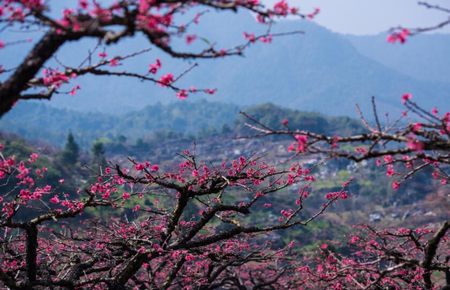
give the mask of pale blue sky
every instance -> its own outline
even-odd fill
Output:
[[[389,28],[401,25],[407,27],[427,26],[439,23],[441,21],[448,19],[449,15],[441,12],[433,11],[427,9],[422,6],[417,5],[418,1],[412,0],[290,0],[287,2],[294,3],[303,10],[307,11],[317,7],[321,7],[321,14],[316,18],[316,22],[336,32],[352,34],[374,34],[388,30]],[[450,9],[450,0],[429,0],[429,4],[437,4]],[[450,27],[446,27],[446,28],[438,31],[441,33],[450,33]],[[266,3],[274,3],[276,0],[262,0]]]

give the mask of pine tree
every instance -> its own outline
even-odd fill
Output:
[[[72,133],[70,132],[68,135],[66,143],[65,148],[62,154],[62,161],[67,164],[74,164],[78,161],[79,153],[79,146],[76,142]]]
[[[93,159],[94,163],[103,164],[107,163],[106,162],[105,155],[105,150],[104,145],[100,140],[99,142],[98,140],[93,143],[91,150],[93,157]]]

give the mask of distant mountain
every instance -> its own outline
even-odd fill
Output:
[[[386,33],[372,36],[345,36],[355,47],[359,53],[401,73],[423,81],[450,83],[450,59],[449,55],[450,49],[450,34],[424,34],[415,36],[411,38],[403,45],[393,45],[386,42]]]
[[[402,63],[391,65],[389,58],[376,57],[374,53],[366,52],[353,38],[334,33],[311,22],[303,21],[283,21],[274,27],[274,32],[285,32],[302,29],[306,34],[275,38],[272,44],[263,44],[259,43],[248,50],[245,57],[237,57],[215,60],[197,61],[201,65],[180,80],[180,85],[216,88],[220,89],[215,96],[208,96],[208,100],[225,102],[245,106],[269,102],[286,107],[309,111],[314,111],[332,115],[344,115],[356,117],[355,104],[360,104],[364,111],[370,112],[370,96],[377,96],[380,111],[398,112],[402,110],[399,97],[406,92],[413,93],[416,101],[428,108],[437,106],[444,110],[450,110],[450,83],[437,83],[445,78],[437,72],[449,59],[442,60],[443,65],[438,67],[442,53],[434,55],[432,50],[428,53],[427,48],[411,50],[411,56],[402,61],[412,67],[426,62],[425,57],[435,58],[420,74],[409,69],[400,70]],[[81,85],[81,91],[75,96],[58,95],[49,103],[57,107],[69,108],[81,111],[107,112],[116,114],[141,109],[147,105],[159,102],[166,104],[176,98],[174,92],[151,84],[123,78],[89,77],[79,77],[75,82]],[[212,12],[203,16],[201,25],[196,26],[198,35],[217,40],[218,47],[228,47],[244,42],[243,31],[259,33],[264,31],[264,27],[256,22],[252,15],[241,13],[237,14]],[[174,60],[155,48],[149,53],[126,62],[117,70],[127,69],[143,73],[156,58],[161,58],[163,65],[161,73],[171,72],[175,74],[181,73],[192,64],[192,61]],[[86,40],[80,43],[71,43],[58,52],[58,60],[75,65],[85,57],[82,53],[88,47],[94,47],[96,43]],[[151,47],[143,37],[136,37],[119,46],[107,47],[110,56],[123,55],[146,48]],[[16,59],[21,53],[22,46],[18,46],[5,60],[5,55],[0,56],[0,63]],[[189,50],[181,40],[173,45]],[[401,51],[404,47],[396,45],[389,48]],[[193,47],[199,47],[203,43],[199,38]],[[370,46],[371,40],[367,39],[365,47]],[[430,73],[429,78],[418,76]],[[193,95],[192,99],[200,98]]]
[[[400,97],[404,92],[410,92],[414,94],[417,101],[427,107],[438,106],[444,109],[450,109],[450,85],[421,81],[400,73],[360,54],[342,35],[336,34],[311,23],[282,22],[277,27],[278,31],[304,30],[306,34],[300,37],[286,37],[275,40],[273,44],[251,49],[245,59],[233,59],[218,64],[215,70],[218,74],[222,72],[218,88],[225,88],[226,99],[244,104],[253,104],[263,102],[272,102],[279,105],[309,111],[316,111],[327,114],[356,116],[355,104],[360,104],[364,111],[370,112],[370,96],[376,96],[380,106],[383,111],[397,112],[401,110]]]

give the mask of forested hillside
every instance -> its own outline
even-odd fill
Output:
[[[161,104],[150,105],[140,110],[123,114],[115,115],[102,113],[82,112],[66,109],[59,109],[40,103],[20,103],[0,121],[0,129],[6,132],[15,133],[30,140],[41,140],[59,147],[64,145],[69,132],[73,133],[79,143],[84,149],[88,149],[96,139],[101,139],[107,143],[122,143],[135,144],[138,140],[151,139],[167,139],[185,137],[192,140],[199,137],[220,133],[228,133],[236,136],[249,132],[245,129],[244,121],[239,115],[239,110],[244,110],[264,122],[277,128],[281,125],[282,119],[289,118],[293,127],[309,130],[316,130],[321,133],[338,134],[352,133],[362,129],[360,122],[348,117],[330,117],[320,114],[288,109],[270,104],[248,107],[239,107],[235,105],[202,100],[190,102],[177,102],[165,105]]]

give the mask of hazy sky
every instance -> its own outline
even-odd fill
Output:
[[[303,10],[313,9],[313,7],[321,7],[321,14],[316,18],[316,22],[336,32],[354,34],[374,34],[388,30],[389,28],[401,25],[406,27],[429,26],[438,23],[449,18],[448,14],[429,10],[422,6],[417,5],[418,1],[412,0],[289,0],[290,3],[294,3]],[[430,0],[429,4],[437,4],[450,9],[450,0]],[[445,29],[439,30],[439,32],[450,33],[450,26]],[[273,3],[276,1],[270,0],[263,0],[267,3]]]

